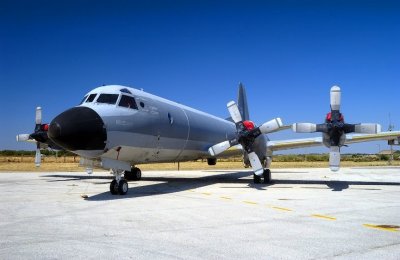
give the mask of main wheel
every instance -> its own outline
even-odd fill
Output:
[[[270,183],[271,181],[271,173],[270,169],[265,169],[263,173],[264,183]]]
[[[128,191],[128,184],[126,180],[125,179],[121,179],[119,182],[118,187],[118,191],[120,195],[125,195]]]
[[[135,167],[130,170],[132,171],[125,171],[124,176],[125,179],[128,180],[140,180],[141,178],[141,170],[138,168]]]
[[[140,180],[142,176],[141,171],[140,169],[135,167],[135,168],[132,169],[132,180]]]
[[[259,176],[254,173],[253,174],[253,178],[254,184],[260,184],[261,182],[261,176]]]
[[[116,180],[113,180],[110,184],[110,191],[112,195],[117,195],[119,193],[118,188],[118,184]]]

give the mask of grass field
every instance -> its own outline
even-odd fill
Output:
[[[79,157],[61,157],[57,158],[53,157],[47,157],[43,159],[40,167],[35,167],[33,157],[0,157],[0,172],[53,172],[57,171],[70,172],[84,172],[85,168],[79,166]],[[237,161],[218,161],[217,165],[213,166],[209,166],[206,161],[186,162],[179,163],[180,170],[201,170],[224,169],[244,169],[242,162],[235,160]],[[281,168],[323,168],[328,167],[328,162],[306,162],[273,162],[271,166],[272,169]],[[137,165],[142,171],[155,170],[178,170],[178,163],[164,163],[160,164],[151,164]],[[343,161],[341,165],[343,167],[353,167],[376,166],[387,166],[388,162],[384,161],[358,162]],[[391,165],[400,166],[400,160],[395,160]],[[101,169],[98,171],[105,171]]]

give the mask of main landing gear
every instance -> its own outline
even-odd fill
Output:
[[[271,182],[271,173],[270,169],[264,169],[263,175],[259,176],[253,173],[253,179],[255,184],[259,184],[262,183],[267,184]],[[263,178],[263,183],[262,181]]]
[[[132,167],[131,170],[132,171],[125,171],[124,176],[125,179],[128,180],[134,180],[136,181],[141,179],[141,171],[140,169],[136,167]]]
[[[110,190],[111,194],[116,195],[125,195],[128,191],[128,184],[127,180],[140,180],[141,178],[141,172],[140,168],[132,167],[131,171],[127,171],[119,170],[112,169],[111,172],[115,177],[115,178],[110,184]],[[122,178],[123,173],[124,174],[124,178]]]

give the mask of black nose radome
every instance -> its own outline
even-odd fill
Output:
[[[58,115],[50,124],[48,132],[48,137],[59,146],[67,150],[73,151],[80,150],[103,150],[105,147],[105,142],[107,138],[107,135],[103,120],[101,118],[93,109],[86,107],[74,107]]]

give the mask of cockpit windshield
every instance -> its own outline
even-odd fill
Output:
[[[124,107],[134,109],[138,109],[135,99],[133,97],[125,95],[122,95],[120,101],[118,105],[122,107]]]
[[[79,104],[85,103],[84,102],[88,96],[89,95],[85,95],[84,97]]]
[[[119,96],[118,94],[99,94],[101,95],[97,98],[96,102],[99,103],[112,104],[116,104],[116,102]]]
[[[87,102],[93,102],[93,101],[95,98],[97,94],[90,94],[86,101]]]

